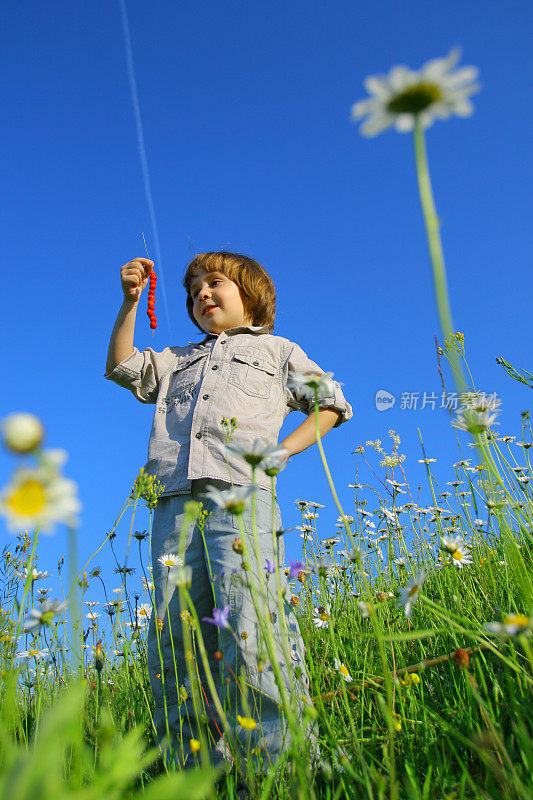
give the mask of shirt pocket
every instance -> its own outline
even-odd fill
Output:
[[[248,348],[244,349],[237,348],[234,353],[230,365],[230,371],[228,382],[242,390],[245,394],[256,397],[266,399],[270,396],[272,385],[276,372],[276,367],[271,357],[260,351],[255,351]]]
[[[181,418],[185,417],[196,394],[201,381],[203,367],[207,354],[205,352],[191,355],[184,360],[177,369],[170,373],[166,397],[162,399],[161,404],[158,410],[162,413],[173,413]]]

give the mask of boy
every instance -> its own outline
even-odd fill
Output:
[[[217,692],[231,723],[237,713],[246,717],[238,679],[244,666],[249,691],[248,704],[258,725],[254,731],[242,729],[236,734],[241,746],[259,749],[266,763],[275,763],[287,745],[287,724],[280,712],[280,693],[267,660],[253,603],[242,579],[242,559],[233,547],[239,533],[238,520],[209,499],[208,486],[220,490],[252,484],[250,464],[227,447],[223,419],[237,418],[237,427],[231,443],[249,448],[257,438],[263,446],[275,444],[285,415],[298,408],[309,417],[279,444],[284,449],[280,463],[316,442],[313,402],[288,385],[289,371],[324,373],[296,344],[273,334],[275,311],[275,287],[267,273],[253,258],[226,252],[198,254],[188,265],[183,282],[189,319],[205,336],[200,342],[183,347],[167,347],[160,354],[147,347],[141,354],[132,344],[138,302],[154,263],[146,258],[133,259],[120,269],[124,301],[111,336],[105,377],[129,389],[140,402],[156,404],[145,469],[166,487],[155,508],[152,532],[152,555],[157,617],[163,621],[160,643],[165,679],[162,687],[161,660],[153,617],[148,638],[149,672],[155,704],[154,720],[160,740],[168,733],[182,742],[177,748],[185,766],[191,766],[198,733],[191,697],[183,704],[178,689],[187,683],[178,592],[170,585],[168,567],[158,559],[164,554],[176,555],[187,500],[201,500],[209,513],[202,536],[196,525],[187,531],[185,565],[192,567],[191,597],[200,620],[212,616],[213,606],[229,611],[228,626],[219,627],[205,620],[201,630]],[[311,704],[302,641],[296,617],[287,601],[291,596],[284,570],[284,538],[272,536],[272,502],[275,506],[276,530],[281,530],[280,510],[272,496],[270,479],[259,467],[255,474],[255,505],[260,554],[268,570],[277,559],[285,602],[291,661],[288,665],[280,640],[282,628],[275,612],[271,617],[278,661],[287,692],[295,682],[299,699]],[[332,395],[320,399],[319,428],[321,436],[353,415],[338,385],[331,381]],[[231,758],[213,702],[206,709],[211,762],[215,765]],[[316,734],[311,731],[307,737],[316,758],[320,757]],[[198,656],[199,681],[206,687],[205,672]],[[243,515],[247,532],[253,530],[249,510]],[[300,667],[302,677],[295,679],[295,667]],[[266,612],[278,611],[276,602]],[[252,540],[247,547],[253,553]]]

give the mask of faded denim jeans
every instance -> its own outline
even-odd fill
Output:
[[[178,590],[168,580],[168,569],[157,561],[165,553],[178,554],[185,502],[201,500],[210,515],[204,524],[205,548],[201,532],[195,522],[190,523],[186,538],[185,565],[192,568],[191,598],[196,610],[210,667],[221,704],[237,741],[240,756],[246,759],[251,751],[259,748],[265,772],[278,759],[290,743],[290,728],[281,707],[281,698],[255,611],[250,590],[240,580],[252,580],[257,587],[257,560],[254,552],[250,509],[244,512],[249,569],[241,568],[242,557],[232,549],[233,540],[240,535],[238,519],[202,496],[208,486],[224,489],[230,484],[210,479],[193,480],[191,495],[176,495],[160,498],[154,514],[152,537],[152,554],[157,614],[163,625],[158,646],[153,615],[148,635],[148,666],[155,705],[154,721],[160,743],[167,735],[164,694],[172,744],[177,760],[186,768],[194,766],[196,759],[191,755],[190,738],[200,739],[186,666]],[[288,602],[291,594],[284,568],[285,547],[282,535],[276,538],[281,587],[287,591],[284,602],[290,660],[288,664],[281,644],[283,631],[278,615],[275,572],[267,580],[268,611],[259,597],[263,620],[271,612],[273,639],[283,681],[301,731],[303,707],[311,702],[304,658],[305,650],[296,616]],[[199,651],[196,646],[198,673],[208,701],[205,705],[207,739],[213,767],[225,762],[229,768],[235,761],[227,744],[223,725],[212,701]],[[258,488],[256,492],[256,521],[262,572],[266,574],[266,558],[273,563],[276,557],[272,529],[272,496],[270,491]],[[308,723],[305,739],[309,743],[312,763],[319,761],[318,722]],[[213,616],[213,606],[221,609],[230,605],[229,628],[220,628],[201,619]],[[237,720],[237,715],[252,717],[257,723],[255,730],[243,729]],[[184,685],[190,695],[186,701],[181,701],[177,692]],[[281,530],[281,516],[277,502],[275,508],[276,530]],[[247,693],[248,713],[241,697]],[[214,657],[217,650],[223,654],[222,661]],[[294,672],[298,666],[302,672],[298,679]],[[162,668],[165,676],[164,693],[161,678]],[[291,672],[295,691],[291,690]],[[210,580],[209,565],[214,579]]]

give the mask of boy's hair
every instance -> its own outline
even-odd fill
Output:
[[[186,302],[188,314],[194,325],[200,330],[205,333],[193,316],[193,300],[190,293],[190,286],[196,271],[202,269],[206,272],[220,272],[234,282],[239,287],[245,311],[254,326],[268,326],[271,333],[274,328],[276,301],[275,289],[272,279],[259,263],[247,256],[223,251],[202,253],[194,257],[187,266],[183,281],[183,285],[187,293],[187,298]]]

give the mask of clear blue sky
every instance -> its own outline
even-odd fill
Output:
[[[135,346],[157,349],[198,340],[187,315],[181,280],[185,263],[194,253],[222,248],[250,254],[267,268],[277,285],[278,307],[275,333],[299,343],[309,356],[341,381],[354,410],[353,420],[327,435],[325,447],[345,511],[351,511],[357,445],[379,436],[389,450],[388,429],[399,432],[413,493],[427,486],[417,427],[441,481],[452,479],[451,464],[461,457],[445,410],[375,410],[375,391],[441,393],[433,336],[440,335],[428,252],[417,191],[411,135],[389,131],[372,140],[363,139],[350,119],[350,105],[366,96],[362,79],[401,63],[415,68],[459,45],[462,49],[461,65],[477,65],[483,87],[471,118],[437,122],[427,133],[427,147],[448,272],[455,327],[465,333],[470,366],[479,389],[499,394],[503,402],[500,432],[520,436],[520,410],[531,407],[532,390],[509,379],[495,361],[497,355],[532,370],[531,345],[531,154],[532,7],[530,2],[315,1],[127,2],[148,165],[161,247],[156,311],[160,323],[153,339],[145,312],[138,315]],[[154,258],[154,240],[142,179],[118,2],[33,2],[4,0],[2,14],[3,205],[2,210],[4,289],[0,301],[4,376],[0,415],[27,410],[44,420],[47,446],[69,451],[65,474],[77,482],[83,507],[79,532],[80,563],[102,542],[145,459],[153,410],[103,377],[109,338],[122,298],[119,274],[121,264],[143,253],[142,230]],[[293,500],[299,496],[328,504],[320,519],[322,537],[333,533],[336,513],[315,447],[293,459],[277,484],[285,527],[299,522]],[[67,550],[63,527],[42,543],[39,566],[56,574],[56,559]],[[0,453],[0,473],[5,484],[16,462],[14,457]],[[287,557],[297,558],[301,540],[287,534]],[[283,430],[293,430],[305,417],[294,412]],[[117,550],[124,553],[127,525],[120,525]],[[363,464],[358,479],[377,484]],[[96,558],[110,577],[111,558]],[[164,285],[170,314],[165,315],[161,292]],[[468,456],[467,435],[459,437]],[[10,538],[0,521],[3,542]]]

